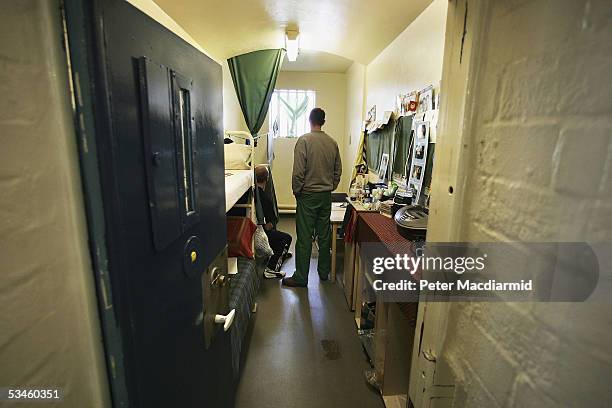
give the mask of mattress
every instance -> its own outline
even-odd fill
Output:
[[[248,329],[253,307],[261,282],[261,278],[255,260],[239,257],[237,261],[238,272],[230,277],[230,296],[229,307],[236,310],[235,319],[231,329],[232,362],[234,377],[238,378],[240,370],[240,361],[244,338]]]
[[[225,169],[225,186],[226,202],[225,209],[227,213],[235,204],[253,184],[253,170],[229,170]]]

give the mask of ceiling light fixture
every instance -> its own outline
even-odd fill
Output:
[[[299,34],[298,30],[286,30],[285,38],[287,57],[290,62],[296,61],[299,53]]]

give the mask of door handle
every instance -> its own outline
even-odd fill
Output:
[[[215,323],[219,324],[223,324],[223,328],[225,332],[227,332],[231,326],[234,320],[235,314],[235,309],[233,309],[226,315],[218,315],[220,314],[215,315],[215,320],[214,318]]]

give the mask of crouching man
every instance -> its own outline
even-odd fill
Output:
[[[274,253],[270,258],[264,274],[265,277],[270,279],[277,278],[281,278],[285,276],[285,272],[280,270],[284,261],[292,256],[289,250],[292,240],[292,238],[290,234],[277,230],[275,226],[271,221],[275,219],[273,205],[271,199],[265,192],[265,187],[269,177],[269,169],[265,166],[260,165],[255,167],[255,174],[258,193],[264,216],[264,230],[268,238],[269,243]]]

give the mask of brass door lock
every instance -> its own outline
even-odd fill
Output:
[[[211,272],[210,277],[210,286],[213,287],[218,287],[225,286],[227,279],[225,275],[220,272],[218,267],[214,267]]]

